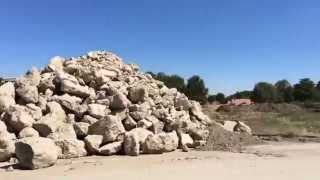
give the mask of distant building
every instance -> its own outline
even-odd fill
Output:
[[[229,101],[228,100],[228,105],[241,106],[243,105],[244,106],[250,105],[254,104],[253,101],[252,101],[249,99],[233,99]]]

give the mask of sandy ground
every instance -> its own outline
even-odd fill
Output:
[[[300,180],[304,179],[311,180],[320,180],[320,144],[302,144],[282,143],[276,144],[272,144],[249,147],[246,153],[237,154],[222,152],[190,152],[188,153],[176,152],[163,155],[146,155],[138,157],[124,157],[120,156],[108,157],[90,157],[78,159],[59,161],[57,165],[50,168],[33,171],[29,171],[15,170],[11,172],[7,172],[4,170],[0,170],[0,180],[97,180],[103,180],[114,179],[118,180],[127,179],[133,180],[148,179],[157,180],[176,179],[193,180],[200,178],[227,180],[235,179],[240,180]]]

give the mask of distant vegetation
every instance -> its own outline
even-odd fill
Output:
[[[279,103],[302,102],[320,102],[320,80],[317,84],[308,78],[301,79],[297,84],[292,85],[286,80],[280,80],[274,84],[266,82],[258,82],[255,86],[253,90],[249,90],[238,92],[234,94],[227,97],[222,93],[212,94],[208,94],[209,91],[205,84],[204,80],[200,76],[196,75],[193,76],[187,80],[186,80],[178,75],[168,75],[162,72],[156,74],[151,72],[147,72],[150,74],[156,79],[161,81],[165,83],[169,88],[177,88],[181,92],[185,93],[190,99],[200,101],[202,104],[215,102],[226,103],[228,100],[236,98],[247,98],[252,100],[257,103]]]

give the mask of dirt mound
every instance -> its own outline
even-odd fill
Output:
[[[208,139],[206,145],[200,148],[200,150],[207,151],[220,151],[237,152],[241,152],[244,146],[251,145],[253,145],[263,143],[258,139],[248,134],[244,133],[234,133],[226,130],[218,124],[214,123],[216,124],[212,124],[209,128],[210,134]]]
[[[263,103],[261,104],[256,104],[248,106],[240,106],[228,105],[224,105],[220,106],[217,110],[217,112],[233,113],[250,112],[265,112],[282,113],[286,113],[301,112],[305,111],[302,107],[294,104],[283,103],[279,104],[271,103]]]

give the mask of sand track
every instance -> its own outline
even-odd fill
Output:
[[[77,159],[59,161],[57,165],[50,168],[33,171],[14,170],[13,172],[6,172],[0,169],[0,180],[18,180],[22,179],[27,180],[73,180],[128,179],[132,180],[145,179],[159,180],[172,179],[185,179],[183,180],[202,178],[228,180],[234,179],[241,180],[299,180],[303,179],[312,180],[319,180],[320,176],[319,166],[320,158],[320,144],[312,143],[304,144],[282,143],[254,146],[248,148],[245,153],[239,154],[220,152],[192,152],[186,153],[176,152],[163,155],[149,155],[137,157],[123,157],[119,156],[109,157],[89,157]]]

